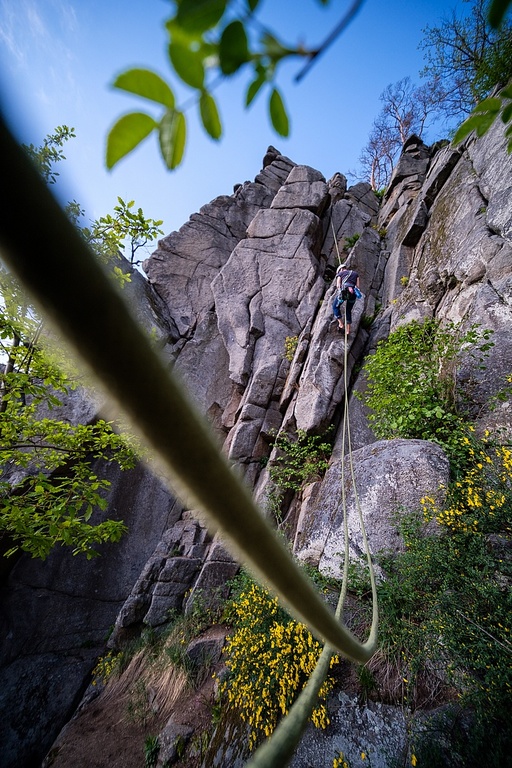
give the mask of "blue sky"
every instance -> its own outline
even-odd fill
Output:
[[[134,199],[148,217],[163,220],[166,233],[179,228],[200,207],[218,195],[231,194],[235,183],[255,179],[269,143],[296,162],[312,166],[329,178],[337,171],[347,174],[358,169],[358,159],[381,105],[379,97],[386,86],[408,76],[418,83],[424,55],[417,49],[426,24],[435,25],[453,9],[464,7],[461,1],[418,0],[406,4],[401,0],[367,0],[352,23],[298,85],[293,81],[302,64],[297,60],[287,64],[278,79],[291,119],[291,136],[285,140],[275,134],[268,123],[265,99],[258,98],[249,111],[242,107],[247,78],[242,74],[216,91],[225,133],[219,143],[205,136],[192,109],[188,111],[189,135],[184,164],[172,173],[164,168],[154,136],[110,172],[104,166],[105,141],[109,128],[123,113],[140,109],[152,112],[151,104],[110,88],[115,75],[134,66],[147,67],[172,80],[166,57],[166,37],[163,25],[172,4],[165,0],[0,0],[0,90],[4,111],[20,141],[37,144],[58,125],[74,126],[77,136],[65,146],[66,161],[60,165],[59,194],[63,200],[75,199],[82,204],[89,219],[111,212],[119,194],[124,200]],[[352,0],[332,0],[325,10],[317,0],[261,0],[261,17],[286,42],[317,46],[346,12]],[[188,92],[178,89],[185,100]]]

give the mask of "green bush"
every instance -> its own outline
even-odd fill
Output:
[[[375,353],[369,357],[364,367],[368,382],[365,394],[355,393],[371,410],[369,420],[376,437],[386,439],[396,438],[427,439],[438,443],[445,449],[454,471],[463,467],[468,458],[462,438],[467,432],[467,425],[458,404],[461,393],[457,389],[456,376],[457,364],[462,353],[472,356],[477,367],[482,368],[485,356],[492,344],[489,340],[492,332],[473,325],[467,330],[453,323],[442,326],[438,320],[430,319],[420,323],[416,321],[401,326],[390,334],[388,339],[379,343]]]
[[[151,735],[146,738],[144,745],[144,753],[145,763],[144,761],[145,768],[155,768],[158,760],[158,756],[160,751],[160,745],[159,741],[158,736],[151,736]]]
[[[310,482],[321,477],[327,469],[332,448],[332,444],[326,439],[332,431],[331,427],[324,435],[308,435],[304,430],[298,429],[295,440],[283,433],[278,436],[275,442],[275,446],[280,452],[269,465],[269,473],[272,480],[279,489],[284,490],[290,489],[295,492],[299,491],[303,484]]]
[[[344,239],[343,250],[347,250],[353,247],[359,239],[360,237],[360,233],[356,233],[351,236],[345,237]]]
[[[512,531],[510,517],[512,505],[512,451],[507,447],[494,445],[486,439],[472,442],[469,449],[473,465],[448,488],[445,504],[439,508],[429,496],[422,499],[423,513],[402,516],[400,527],[406,550],[398,555],[383,555],[379,559],[387,578],[378,587],[381,645],[389,667],[396,668],[395,703],[404,702],[412,709],[418,706],[432,708],[449,700],[469,713],[472,739],[456,738],[456,748],[463,762],[452,764],[503,766],[512,748],[512,740],[505,713],[512,709],[511,623],[512,611],[512,559],[508,550]],[[439,731],[451,729],[448,721],[436,723],[437,733],[424,734],[418,754],[431,755],[433,746],[442,742]],[[426,526],[435,518],[440,528],[438,535],[427,535]]]

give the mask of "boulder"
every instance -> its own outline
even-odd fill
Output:
[[[344,543],[343,526],[342,482],[344,483],[349,534],[349,557],[358,561],[366,557],[359,508],[365,526],[370,552],[374,555],[381,551],[399,551],[404,547],[397,528],[397,518],[402,512],[420,510],[420,500],[425,494],[441,500],[449,478],[449,463],[442,449],[430,441],[398,440],[378,441],[353,452],[352,457],[355,486],[354,490],[349,455],[342,463],[339,446],[323,481],[320,493],[315,500],[314,511],[304,503],[301,509],[295,537],[294,550],[298,558],[319,568],[321,572],[337,578],[342,576]]]
[[[372,768],[389,768],[393,759],[401,755],[407,746],[408,730],[405,714],[400,708],[372,701],[362,705],[355,696],[340,692],[331,696],[328,703],[331,724],[327,729],[321,730],[309,724],[298,748],[290,763],[290,768],[330,767],[334,756],[342,752],[348,764],[352,766],[364,766],[366,762]],[[365,762],[360,758],[365,753]]]

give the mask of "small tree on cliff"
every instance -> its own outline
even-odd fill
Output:
[[[425,36],[420,46],[425,55],[426,64],[421,73],[430,84],[435,84],[439,94],[438,109],[448,117],[460,119],[468,115],[479,101],[489,95],[493,88],[505,86],[512,76],[512,25],[504,20],[498,28],[491,27],[489,20],[489,0],[464,0],[471,4],[468,14],[460,16],[454,12],[438,26],[427,26],[423,31]]]
[[[59,407],[80,382],[76,375],[62,365],[62,353],[48,347],[48,332],[44,332],[42,321],[14,278],[4,267],[0,267],[0,356],[4,363],[0,376],[0,495],[2,499],[0,515],[0,538],[4,554],[11,554],[20,549],[43,559],[56,544],[63,544],[90,557],[97,553],[97,544],[119,540],[126,528],[121,520],[108,520],[92,523],[94,512],[106,509],[110,481],[101,478],[93,468],[94,462],[100,459],[124,469],[134,466],[135,455],[123,437],[116,433],[113,424],[100,419],[91,424],[72,424],[59,413]],[[126,203],[120,197],[113,216],[103,217],[80,231],[102,261],[107,263],[121,286],[130,279],[117,264],[124,244],[129,244],[132,264],[137,250],[158,233],[160,222],[145,218],[141,209],[133,213],[133,202]],[[25,148],[49,185],[56,182],[55,164],[64,159],[63,144],[75,135],[73,130],[61,125],[38,147],[31,145]],[[74,200],[67,207],[68,216],[77,224],[84,212]]]

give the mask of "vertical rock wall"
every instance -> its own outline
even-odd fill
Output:
[[[257,177],[205,206],[178,231],[163,239],[145,266],[149,283],[134,287],[133,302],[148,328],[157,327],[162,348],[209,419],[229,457],[240,466],[262,504],[271,485],[265,467],[276,431],[322,433],[329,424],[338,425],[344,394],[344,355],[350,387],[365,388],[356,366],[391,329],[414,318],[432,317],[477,322],[496,331],[488,371],[473,382],[474,404],[482,425],[510,426],[510,404],[505,402],[491,415],[482,407],[488,396],[498,391],[512,366],[511,321],[512,167],[497,126],[489,135],[460,149],[428,148],[413,136],[407,143],[382,206],[367,184],[348,185],[340,173],[328,181],[316,169],[296,164],[270,147]],[[159,627],[172,609],[186,609],[195,592],[221,589],[237,567],[217,536],[212,538],[189,510],[184,512],[157,480],[140,467],[115,479],[109,514],[119,514],[132,528],[126,540],[93,564],[57,552],[43,565],[21,557],[2,589],[2,639],[6,650],[0,671],[3,756],[7,767],[37,759],[73,710],[110,625],[116,623],[110,643],[122,643],[146,624]],[[402,503],[412,507],[426,490],[434,491],[447,477],[447,461],[438,448],[422,441],[376,443],[359,402],[350,402],[356,481],[362,485],[366,519],[372,522],[372,548],[394,544],[389,515]],[[324,479],[309,486],[290,508],[289,521],[297,555],[332,573],[339,567],[341,436],[338,431],[330,467]],[[357,302],[348,346],[332,321],[333,275],[340,258],[359,271],[364,298]],[[354,513],[351,534],[352,554],[360,554],[360,528]],[[293,361],[285,356],[286,338],[297,341]],[[355,511],[353,489],[347,483],[348,507]],[[312,742],[306,742],[304,755],[316,753]]]

